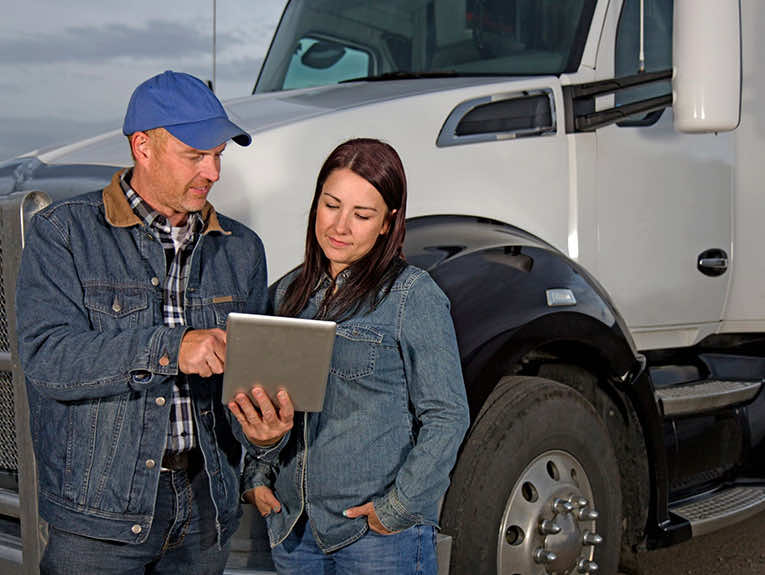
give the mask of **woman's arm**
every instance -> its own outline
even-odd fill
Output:
[[[256,506],[261,515],[267,516],[272,512],[277,513],[281,511],[281,505],[274,495],[272,488],[275,481],[276,470],[274,466],[256,458],[247,453],[241,479],[241,488],[242,498],[247,502]]]
[[[449,310],[449,301],[428,274],[422,274],[410,288],[400,326],[400,344],[410,401],[420,426],[416,443],[399,470],[393,486],[387,493],[373,501],[375,514],[386,529],[396,531],[407,528],[421,521],[423,512],[437,504],[449,485],[449,474],[455,462],[458,450],[469,424],[469,414],[455,332]]]

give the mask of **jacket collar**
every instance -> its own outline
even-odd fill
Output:
[[[351,268],[347,267],[337,275],[337,277],[333,279],[326,270],[323,271],[318,279],[313,291],[315,292],[330,285],[334,284],[336,288],[340,287],[347,281],[351,274]]]
[[[116,227],[129,227],[142,224],[141,220],[132,210],[120,185],[120,179],[126,170],[120,170],[114,174],[110,182],[104,189],[102,193],[106,219],[109,224]],[[218,232],[229,236],[231,232],[224,230],[221,226],[216,212],[210,202],[206,202],[200,212],[204,224],[203,235],[212,232]]]

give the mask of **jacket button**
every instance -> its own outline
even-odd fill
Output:
[[[169,365],[170,361],[169,357],[167,355],[163,355],[159,360],[159,365],[163,367],[165,367]]]
[[[160,396],[155,399],[155,404],[158,406],[164,406],[166,402],[165,398]]]
[[[118,301],[117,303],[116,300],[113,304],[112,308],[114,312],[119,313],[122,309],[122,308]]]
[[[147,461],[146,459],[145,466],[149,469],[155,468],[156,464],[155,460],[151,459],[148,459]]]
[[[141,533],[142,529],[142,527],[138,524],[136,524],[131,527],[132,534],[133,533],[137,535]]]
[[[158,286],[160,282],[159,278],[157,278],[156,276],[151,278],[151,284],[156,287],[157,286]]]

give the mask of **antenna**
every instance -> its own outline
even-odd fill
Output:
[[[212,21],[213,25],[212,36],[212,84],[211,88],[214,92],[216,85],[216,16],[217,0],[213,0],[213,16]]]

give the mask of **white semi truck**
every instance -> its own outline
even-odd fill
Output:
[[[290,0],[251,95],[225,103],[232,116],[253,135],[254,146],[226,150],[223,175],[211,198],[217,209],[252,226],[265,241],[272,283],[301,261],[307,211],[319,167],[333,146],[351,137],[370,136],[388,140],[402,155],[409,179],[407,260],[428,270],[451,299],[472,418],[441,512],[440,568],[443,573],[523,575],[636,572],[635,550],[670,545],[730,525],[765,508],[765,395],[765,260],[762,256],[765,166],[765,70],[761,63],[765,5],[757,0],[430,0]],[[22,373],[15,352],[14,285],[23,236],[31,215],[50,201],[102,187],[117,168],[131,164],[126,139],[117,131],[82,142],[18,157],[0,165],[0,572],[35,574],[46,531],[36,514],[35,478]],[[248,512],[235,541],[228,572],[251,573],[272,568],[258,515]]]

